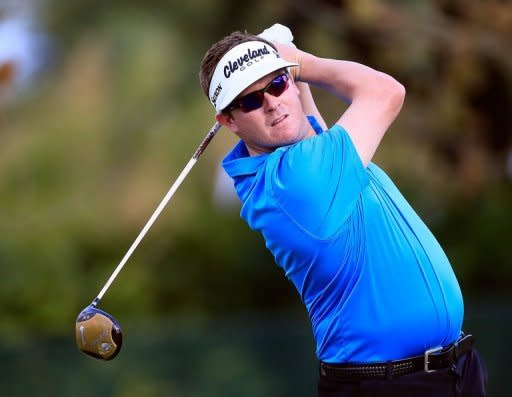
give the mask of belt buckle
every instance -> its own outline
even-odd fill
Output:
[[[443,350],[443,347],[434,347],[436,348],[432,348],[425,351],[424,356],[424,369],[425,373],[432,373],[438,371],[435,369],[429,369],[429,364],[430,364],[429,360],[429,356],[435,353],[439,352]]]

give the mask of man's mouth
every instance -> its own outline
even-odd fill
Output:
[[[274,120],[271,124],[272,127],[276,126],[278,124],[288,117],[288,115],[284,114],[286,115],[283,115]]]

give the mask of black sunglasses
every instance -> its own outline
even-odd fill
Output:
[[[235,109],[239,108],[242,112],[247,113],[262,107],[264,99],[264,94],[267,93],[275,97],[279,97],[289,86],[289,77],[287,73],[284,73],[276,77],[261,90],[254,91],[235,100],[223,111],[225,112],[229,112]]]

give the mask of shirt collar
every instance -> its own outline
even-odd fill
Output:
[[[270,153],[266,153],[255,156],[250,156],[244,143],[241,139],[222,161],[222,165],[227,174],[232,178],[243,175],[255,174],[260,166],[265,162]],[[314,116],[307,116],[309,122],[317,134],[322,133],[322,128]]]
[[[267,153],[255,156],[250,156],[244,143],[241,139],[224,159],[222,165],[229,176],[233,178],[237,176],[252,174],[256,173],[260,165],[264,163],[268,155]]]

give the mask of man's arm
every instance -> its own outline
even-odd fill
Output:
[[[302,82],[296,81],[296,84],[300,92],[300,97],[303,108],[306,115],[310,115],[314,116],[317,121],[324,131],[327,129],[326,124],[315,103],[309,84]]]
[[[286,59],[301,64],[296,73],[296,80],[315,85],[330,92],[348,103],[348,107],[336,123],[342,126],[349,134],[364,165],[367,166],[373,157],[383,136],[400,111],[405,97],[405,87],[390,76],[366,66],[355,62],[322,58],[313,55],[289,46],[279,46],[279,52]]]

